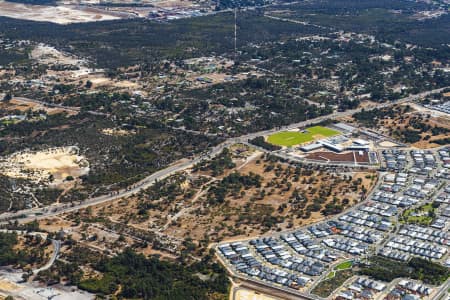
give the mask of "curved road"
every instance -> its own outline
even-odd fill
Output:
[[[359,108],[342,112],[336,112],[331,114],[273,129],[253,133],[229,139],[213,148],[208,152],[189,160],[181,161],[154,173],[128,188],[120,190],[111,194],[87,199],[78,204],[71,206],[68,204],[55,204],[47,207],[24,210],[14,213],[4,213],[0,215],[0,224],[4,224],[12,220],[16,220],[21,223],[26,223],[37,219],[41,219],[65,213],[79,210],[94,205],[116,200],[121,198],[128,197],[151,186],[157,181],[161,180],[179,171],[185,170],[202,161],[218,155],[224,148],[236,143],[245,143],[250,139],[260,136],[269,135],[279,131],[287,130],[306,126],[326,120],[349,116],[361,111],[363,109]],[[365,108],[366,111],[378,108],[382,108],[415,100],[443,90],[446,88],[441,88],[409,96],[392,102],[384,103]]]
[[[61,241],[52,239],[52,243],[54,250],[52,256],[48,262],[43,266],[40,268],[33,270],[33,274],[35,275],[42,271],[49,269],[54,263],[60,251],[61,247]],[[47,239],[47,234],[42,232],[29,232],[21,230],[13,230],[1,229],[0,232],[7,233],[13,233],[13,232],[19,235],[23,235],[40,236],[43,240]]]
[[[54,250],[52,256],[48,262],[45,265],[40,268],[33,270],[33,274],[35,275],[42,271],[44,271],[50,268],[54,263],[60,251],[61,246],[61,242],[58,240],[52,240],[52,242]]]

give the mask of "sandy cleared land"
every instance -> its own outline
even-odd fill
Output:
[[[0,291],[7,292],[11,292],[19,289],[20,287],[14,283],[8,280],[4,279],[0,279]]]
[[[193,1],[173,0],[165,0],[161,1],[153,1],[150,3],[156,7],[165,8],[171,8],[175,7],[180,8],[195,8],[196,6],[193,2]]]
[[[130,131],[118,128],[106,128],[101,131],[101,132],[106,135],[113,136],[125,136],[132,135],[136,133],[135,131]]]
[[[103,76],[97,77],[99,76],[92,76],[88,78],[96,88],[100,87],[109,86],[120,88],[135,89],[136,89],[140,87],[138,83],[132,82],[128,80],[122,80],[118,81],[116,80],[112,80],[109,78]]]
[[[89,293],[83,291],[77,290],[72,291],[70,288],[61,288],[57,285],[52,287],[40,287],[32,283],[22,283],[18,284],[17,282],[21,281],[22,273],[18,272],[14,273],[0,272],[0,299],[4,299],[7,296],[13,296],[14,299],[25,300],[41,300],[45,299],[64,300],[92,300],[95,296]]]
[[[63,147],[61,148],[54,148],[43,151],[33,152],[29,151],[19,152],[0,159],[0,171],[3,175],[15,178],[25,178],[37,182],[46,181],[50,175],[54,175],[54,180],[53,184],[58,184],[63,182],[67,176],[71,176],[75,178],[89,173],[89,164],[83,156],[79,155],[77,147]]]
[[[389,148],[398,146],[398,144],[388,141],[384,141],[378,144],[382,147],[386,147]]]
[[[57,76],[62,75],[66,78],[71,78],[77,80],[82,77],[86,77],[95,72],[97,74],[102,70],[98,69],[95,70],[87,66],[87,61],[65,52],[60,51],[52,46],[46,45],[41,43],[34,47],[30,54],[30,57],[37,62],[41,64],[56,65],[69,65],[78,67],[78,69],[62,71],[47,70],[47,75],[52,76]],[[105,82],[109,80],[108,78],[104,78]]]
[[[276,298],[270,297],[266,295],[258,293],[254,291],[245,289],[240,289],[236,291],[236,292],[233,300],[279,300]]]
[[[83,61],[74,57],[72,57],[61,52],[54,48],[54,47],[42,44],[38,44],[31,52],[31,58],[35,59],[44,64],[53,64],[57,63],[60,64],[73,65],[77,65],[83,63]]]
[[[50,22],[63,25],[67,24],[99,21],[120,19],[119,17],[106,13],[102,13],[79,9],[78,8],[62,6],[51,6],[29,5],[0,1],[0,16],[36,21]]]

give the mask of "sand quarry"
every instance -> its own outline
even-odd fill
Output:
[[[99,21],[120,19],[118,17],[99,10],[87,9],[80,9],[75,7],[61,6],[52,6],[30,5],[0,1],[0,16],[8,17],[27,20],[49,22],[65,25],[66,24]]]
[[[51,46],[47,45],[41,43],[35,46],[31,52],[30,57],[41,64],[58,65],[70,65],[78,67],[78,70],[63,71],[59,71],[47,70],[47,75],[67,74],[68,77],[74,78],[78,78],[87,76],[95,71],[87,66],[87,61],[76,57],[67,53],[62,52]]]
[[[69,175],[75,178],[89,173],[89,164],[85,157],[81,156],[77,147],[61,147],[59,148],[51,148],[44,151],[24,151],[16,153],[6,157],[0,158],[0,173],[6,176],[14,178],[22,178],[30,180],[36,183],[42,183],[50,185],[58,185],[63,183]],[[49,179],[52,174],[54,179],[51,183]]]
[[[74,65],[81,65],[85,63],[85,61],[76,58],[67,54],[65,54],[53,47],[41,43],[36,46],[30,53],[31,57],[32,58],[44,64],[53,64]]]

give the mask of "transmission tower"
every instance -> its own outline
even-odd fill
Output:
[[[234,63],[236,63],[237,55],[237,8],[235,8],[234,11]]]

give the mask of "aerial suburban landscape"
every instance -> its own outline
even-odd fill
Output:
[[[154,299],[159,300],[302,300],[450,300],[450,3],[446,0],[301,0],[0,0],[0,300]]]

